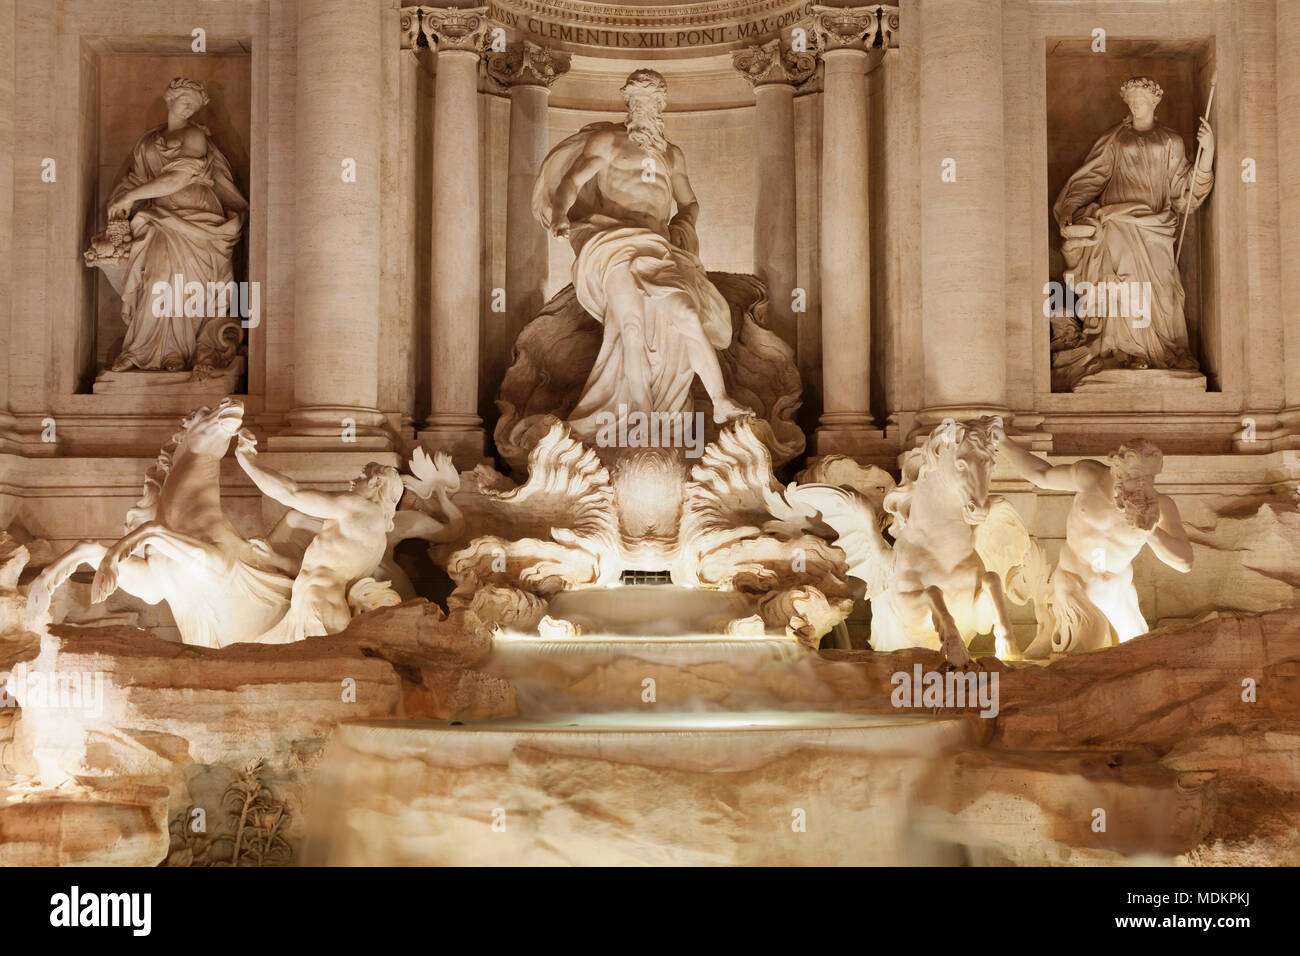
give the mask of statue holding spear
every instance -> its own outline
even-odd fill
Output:
[[[1156,122],[1155,111],[1164,94],[1160,85],[1150,77],[1135,77],[1122,84],[1119,92],[1130,114],[1098,139],[1082,165],[1064,185],[1053,208],[1063,241],[1061,248],[1067,270],[1077,288],[1086,288],[1100,300],[1113,288],[1121,288],[1127,295],[1111,300],[1129,304],[1128,312],[1091,309],[1076,314],[1073,328],[1067,336],[1069,348],[1054,355],[1054,380],[1071,389],[1091,374],[1113,368],[1194,371],[1199,367],[1190,347],[1177,254],[1187,219],[1208,197],[1213,185],[1214,135],[1208,122],[1209,105],[1199,124],[1195,162],[1188,162],[1184,141],[1177,132]]]

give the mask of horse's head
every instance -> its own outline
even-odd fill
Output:
[[[998,442],[1004,437],[1001,417],[985,416],[962,423],[947,419],[934,429],[923,444],[909,452],[903,462],[902,479],[897,490],[886,496],[884,509],[894,516],[894,533],[900,532],[911,518],[912,500],[921,484],[933,485],[959,503],[963,520],[971,526],[981,524],[988,517],[988,496],[990,479]]]
[[[226,398],[214,408],[202,407],[192,413],[183,423],[181,443],[187,452],[220,458],[225,455],[234,436],[242,428],[244,409],[242,403],[236,399]]]
[[[981,524],[988,516],[989,509],[988,498],[990,482],[998,445],[1004,435],[1002,419],[997,416],[984,416],[961,424],[945,422],[941,428],[947,428],[951,434],[940,440],[946,445],[940,459],[950,462],[952,479],[960,499],[964,521],[973,526]]]

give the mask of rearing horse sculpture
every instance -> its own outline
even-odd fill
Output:
[[[144,495],[126,517],[124,537],[111,546],[83,540],[47,567],[31,585],[27,612],[33,621],[46,615],[54,591],[84,563],[97,568],[91,598],[97,604],[120,588],[150,604],[166,599],[184,643],[213,647],[254,639],[284,615],[300,557],[291,546],[278,550],[262,539],[243,539],[222,509],[219,482],[220,462],[243,423],[243,403],[226,398],[215,409],[203,407],[191,414],[161,451],[157,463],[146,476]],[[281,538],[279,527],[270,540]]]
[[[940,648],[951,665],[964,668],[971,660],[967,645],[977,634],[994,633],[999,657],[1013,657],[1008,607],[1000,576],[987,568],[977,548],[977,529],[989,515],[989,481],[1003,427],[1001,418],[986,416],[963,424],[947,420],[934,431],[923,445],[909,452],[903,462],[901,484],[884,498],[882,510],[893,519],[889,531],[896,542],[891,550],[881,532],[882,516],[867,498],[848,488],[825,484],[791,485],[784,494],[789,503],[815,509],[838,536],[835,544],[849,556],[850,574],[866,582],[872,606],[871,645],[874,650],[893,650],[914,645]]]

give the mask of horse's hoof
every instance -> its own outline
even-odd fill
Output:
[[[91,604],[98,604],[104,602],[117,588],[116,574],[101,567],[94,577],[91,590]]]
[[[943,651],[947,665],[955,669],[966,669],[971,663],[971,657],[968,649],[961,640],[944,642]]]

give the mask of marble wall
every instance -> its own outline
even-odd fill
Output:
[[[870,203],[871,360],[859,373],[870,381],[870,409],[884,437],[863,456],[887,466],[939,417],[993,407],[1045,454],[1097,454],[1139,433],[1165,447],[1178,500],[1208,523],[1237,485],[1253,496],[1286,496],[1294,485],[1300,434],[1300,306],[1296,306],[1300,180],[1283,158],[1300,144],[1300,23],[1291,0],[1179,0],[1153,5],[1104,0],[954,2],[900,0],[900,36],[867,78]],[[356,110],[353,86],[324,63],[300,60],[301,13],[322,0],[249,0],[235,5],[192,0],[0,0],[0,333],[7,358],[0,366],[0,513],[57,542],[114,535],[146,465],[192,403],[185,398],[85,395],[88,373],[108,355],[113,311],[79,254],[103,215],[102,197],[140,131],[158,119],[158,93],[170,76],[188,74],[210,85],[214,100],[205,115],[252,203],[247,243],[247,276],[263,283],[264,323],[249,334],[248,417],[260,435],[281,439],[278,465],[322,486],[337,485],[355,467],[353,456],[320,455],[293,444],[291,413],[305,391],[301,339],[328,316],[298,300],[299,238],[328,228],[298,175],[305,69],[339,85],[338,110]],[[1100,132],[1123,115],[1113,87],[1133,72],[1153,74],[1168,91],[1160,116],[1190,140],[1215,67],[1218,183],[1189,231],[1186,271],[1210,392],[1187,396],[1148,390],[1105,396],[1052,393],[1042,286],[1057,270],[1049,208],[1061,181]],[[377,404],[401,439],[409,441],[428,414],[436,367],[429,345],[432,244],[456,225],[433,220],[433,105],[438,84],[433,54],[399,49],[400,0],[375,0],[382,53],[363,101],[378,117],[379,305],[348,320],[378,327]],[[701,202],[701,250],[709,268],[745,272],[754,268],[755,120],[753,92],[723,52],[651,62],[670,78],[669,136],[682,146]],[[479,411],[490,433],[495,392],[512,344],[492,306],[492,290],[504,287],[510,100],[483,77],[478,98],[482,174]],[[838,194],[820,179],[824,98],[814,82],[795,97],[798,277],[809,307],[798,319],[797,359],[805,380],[804,427],[813,432],[823,404],[821,314],[820,213]],[[588,122],[617,117],[617,85],[637,61],[580,56],[550,92],[549,139],[552,144]],[[987,214],[982,220],[944,194],[937,160],[950,155],[977,180],[959,185]],[[569,248],[552,241],[547,289],[552,293],[568,282]],[[1102,58],[1080,47],[1098,26],[1107,31],[1110,52]],[[207,57],[188,50],[195,26],[207,30]],[[58,162],[58,183],[41,180],[46,158]],[[1255,182],[1241,181],[1245,158],[1258,167]],[[368,7],[346,8],[370,25]],[[1192,612],[1187,601],[1160,614]],[[1004,476],[1008,494],[1025,490]],[[1050,537],[1053,518],[1036,528]]]

